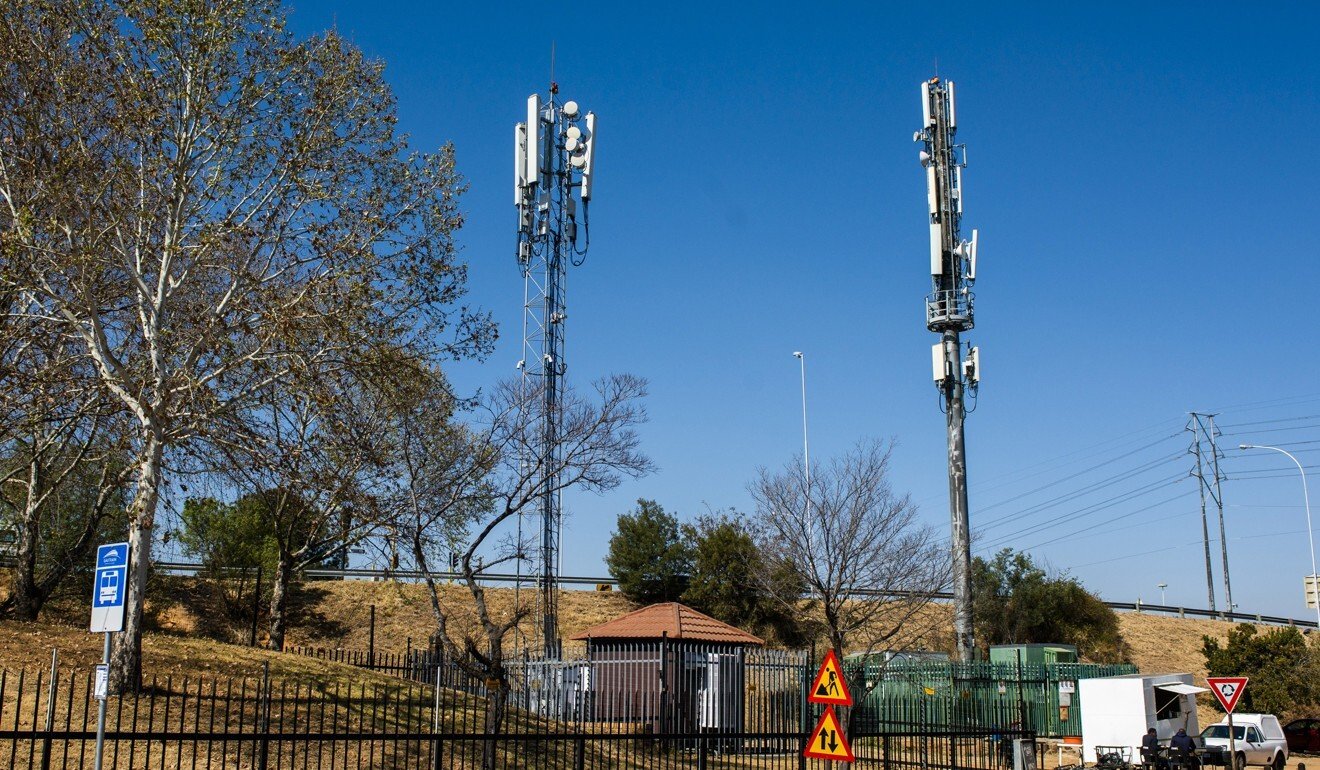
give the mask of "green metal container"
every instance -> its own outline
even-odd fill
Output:
[[[860,711],[856,718],[876,727],[893,726],[965,727],[983,729],[1006,728],[1022,725],[1046,737],[1081,735],[1081,707],[1076,690],[1077,679],[1136,673],[1136,666],[1070,663],[1058,663],[942,662],[910,662],[899,659],[886,662],[879,656],[850,656],[844,667]]]
[[[1078,663],[1078,654],[1076,646],[1064,644],[1019,644],[1017,645],[997,645],[989,647],[989,661],[993,663],[1002,663],[1015,664],[1019,662],[1026,664]]]

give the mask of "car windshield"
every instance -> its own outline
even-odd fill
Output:
[[[1208,727],[1201,734],[1202,738],[1207,739],[1228,739],[1228,726],[1221,724]],[[1245,727],[1241,726],[1234,726],[1233,733],[1235,740],[1244,740],[1245,734]]]

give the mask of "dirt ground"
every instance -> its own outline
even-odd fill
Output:
[[[376,612],[375,648],[382,653],[426,646],[435,627],[428,594],[423,584],[376,581],[307,581],[294,590],[286,645],[365,650],[369,643],[371,606]],[[193,665],[224,670],[239,659],[257,667],[267,654],[251,650],[255,664],[248,662],[249,649],[242,645],[213,645],[201,637],[216,637],[216,608],[195,599],[201,591],[190,579],[162,578],[153,581],[153,599],[149,603],[149,629],[154,631],[144,639],[144,658],[158,657],[165,668],[192,659]],[[1120,613],[1120,626],[1131,660],[1143,673],[1191,672],[1200,684],[1205,675],[1201,645],[1205,634],[1224,640],[1231,625],[1220,621],[1184,619],[1147,614]],[[56,603],[39,624],[0,623],[0,663],[42,664],[54,644],[65,654],[99,659],[99,638],[84,632],[86,605],[75,597]],[[560,616],[565,638],[626,613],[634,607],[617,591],[572,590],[561,593]],[[914,616],[889,646],[896,648],[947,649],[951,640],[949,607],[934,604]],[[442,604],[455,613],[453,624],[459,635],[476,631],[470,596],[462,586],[442,586]],[[502,618],[513,610],[516,595],[513,588],[489,588],[487,594],[492,612]],[[250,622],[240,614],[227,620],[227,636],[240,643],[248,637]],[[532,619],[522,622],[523,634],[536,635]],[[524,603],[534,598],[526,588],[517,599]],[[215,661],[203,660],[213,648]]]

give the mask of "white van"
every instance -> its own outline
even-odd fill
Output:
[[[1289,754],[1285,735],[1276,716],[1269,714],[1243,714],[1233,714],[1233,735],[1237,755],[1236,768],[1246,765],[1255,765],[1271,767],[1275,770],[1283,770]],[[1226,752],[1229,744],[1228,722],[1226,718],[1219,723],[1208,727],[1201,733],[1201,743],[1208,747],[1222,747]]]

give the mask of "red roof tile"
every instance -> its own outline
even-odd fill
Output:
[[[741,645],[764,646],[764,640],[701,613],[680,603],[672,602],[652,605],[635,611],[572,636],[570,640],[637,639],[659,639],[665,633],[670,640],[710,642]]]

